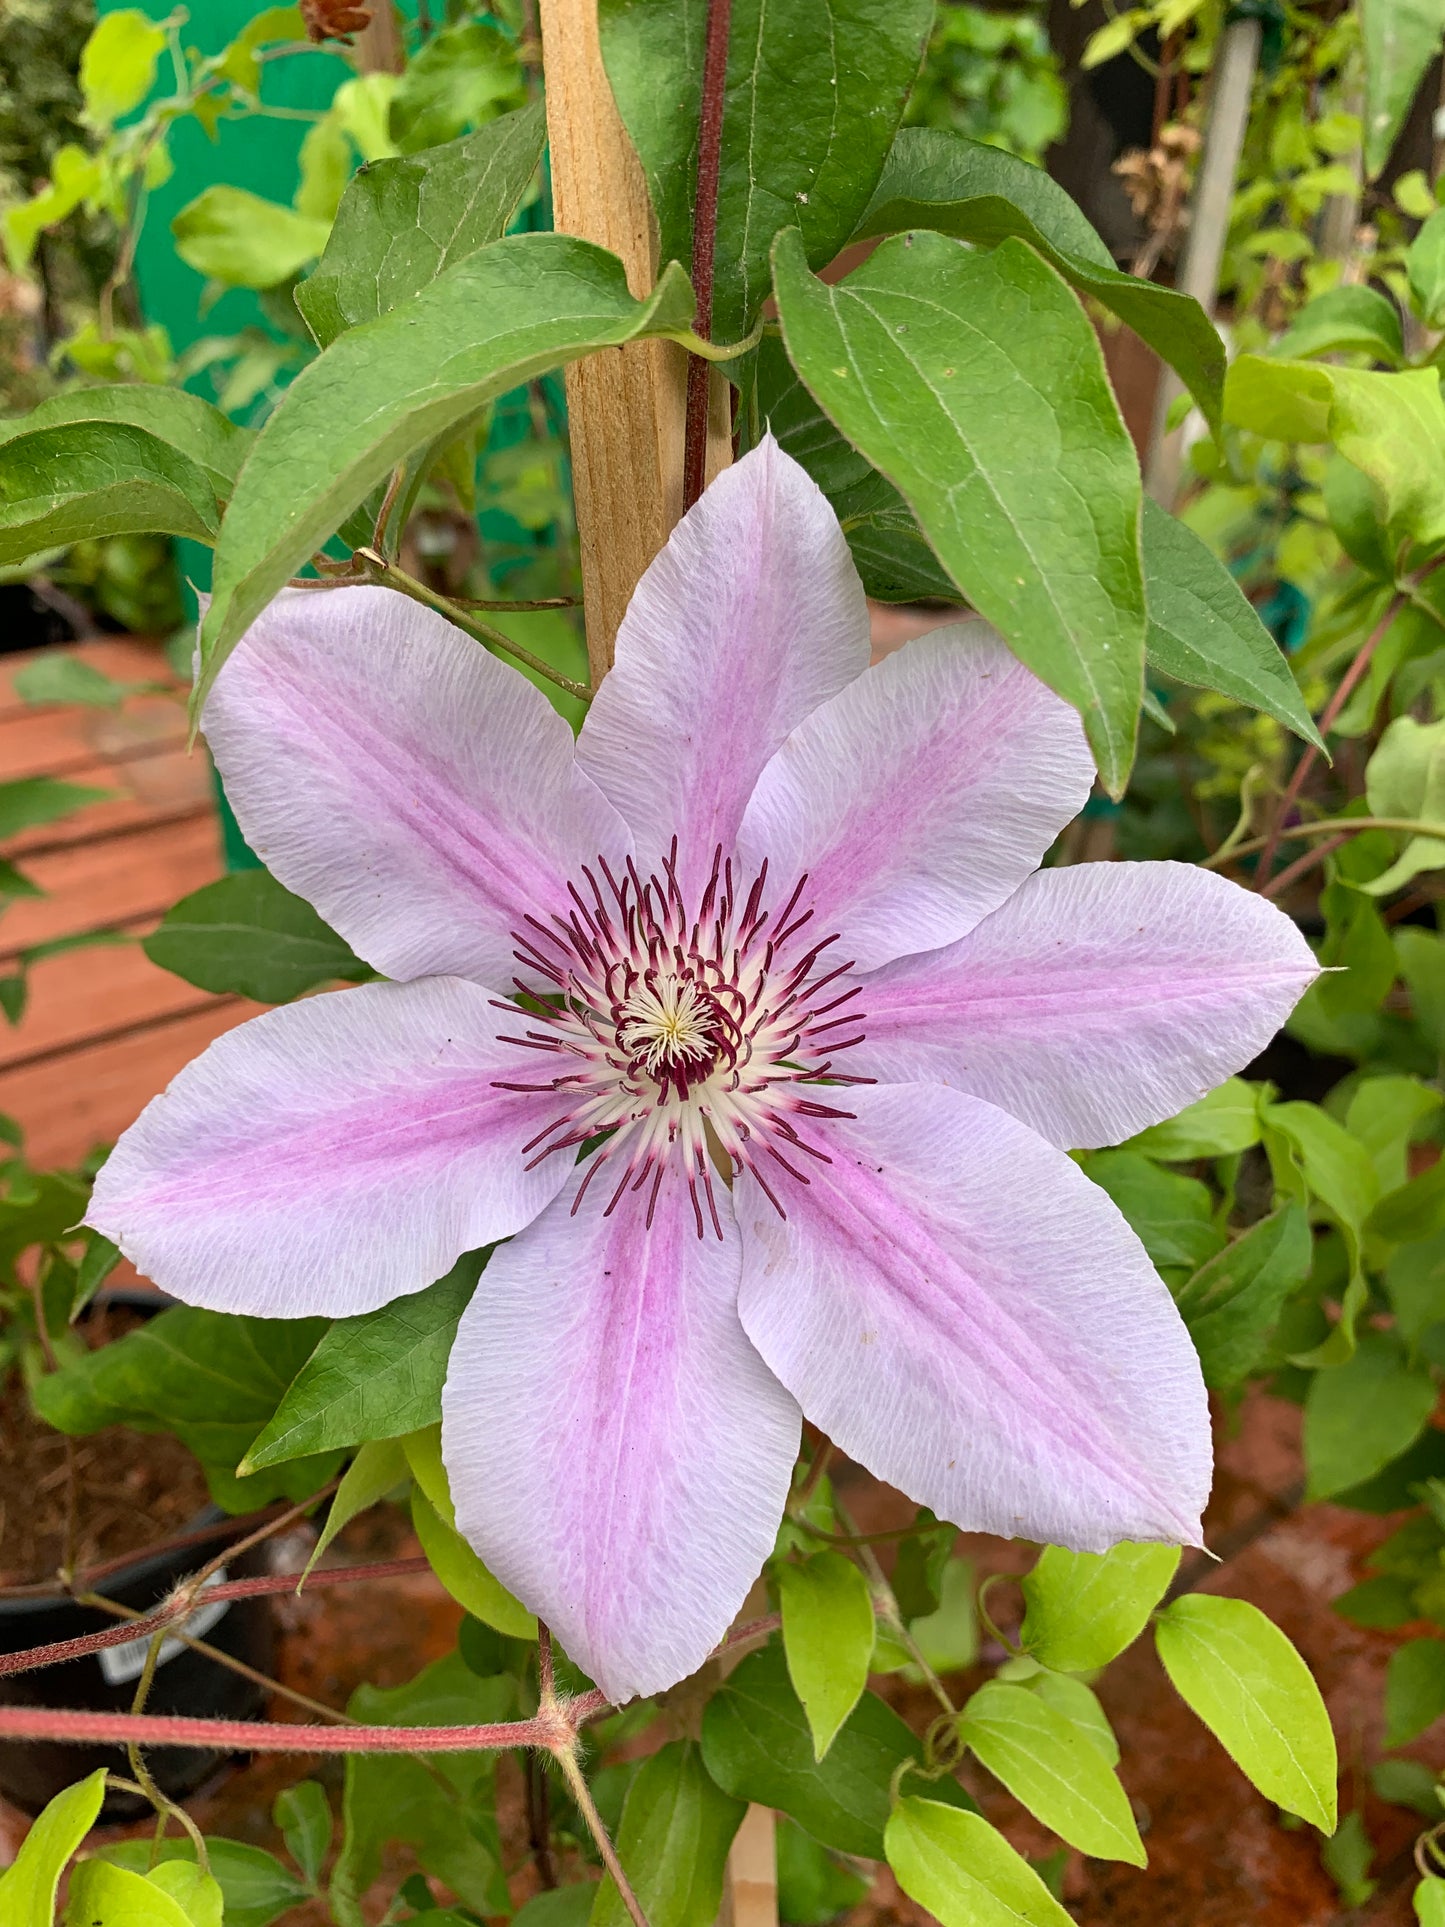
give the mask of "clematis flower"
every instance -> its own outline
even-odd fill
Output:
[[[959,1526],[1097,1550],[1124,1538],[1195,1543],[1212,1472],[1204,1387],[1187,1331],[1132,1229],[1066,1150],[1110,1144],[1176,1112],[1258,1053],[1316,972],[1310,949],[1278,909],[1218,876],[1171,862],[1037,868],[1091,787],[1079,718],[976,622],[938,630],[871,668],[865,598],[836,518],[807,475],[770,440],[719,477],[641,580],[578,741],[536,688],[433,613],[380,588],[283,594],[258,621],[218,678],[204,726],[247,839],[387,980],[261,1014],[218,1040],[143,1112],[99,1175],[89,1219],[160,1285],[191,1304],[262,1316],[359,1315],[426,1286],[467,1250],[500,1242],[459,1328],[444,1391],[443,1448],[460,1528],[494,1573],[545,1620],[614,1701],[661,1689],[695,1669],[722,1636],[774,1542],[806,1414],[854,1460]]]

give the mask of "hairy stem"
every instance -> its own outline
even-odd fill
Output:
[[[619,1895],[635,1927],[648,1927],[647,1919],[622,1867],[606,1827],[598,1811],[573,1749],[556,1753],[559,1765],[606,1868],[616,1884]]]

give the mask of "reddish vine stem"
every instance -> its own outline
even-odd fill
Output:
[[[10,1676],[91,1655],[101,1650],[148,1636],[189,1615],[196,1602],[175,1597],[152,1613],[99,1632],[14,1653],[0,1654],[0,1677]],[[306,1582],[308,1588],[324,1587],[356,1581],[410,1575],[429,1570],[428,1562],[422,1555],[410,1558],[346,1568],[323,1568],[313,1573]],[[206,1604],[296,1590],[298,1576],[293,1572],[229,1581],[205,1588]]]
[[[1385,612],[1353,660],[1320,716],[1318,726],[1320,737],[1326,736],[1355,688],[1367,670],[1376,650],[1408,599],[1406,591],[1400,591],[1393,596]],[[1255,876],[1255,890],[1263,891],[1271,873],[1280,838],[1319,752],[1313,744],[1307,744],[1296,764],[1273,820],[1268,840],[1263,848]]]
[[[0,1739],[173,1746],[256,1753],[435,1753],[536,1747],[560,1754],[572,1748],[578,1727],[608,1709],[605,1697],[596,1690],[529,1720],[470,1726],[411,1727],[345,1726],[104,1712],[24,1706],[0,1706]]]
[[[1318,843],[1288,866],[1261,889],[1260,894],[1270,899],[1278,898],[1295,882],[1349,840],[1346,834]]]
[[[697,303],[695,331],[706,340],[711,338],[720,160],[732,0],[709,0],[699,125],[697,182],[694,207],[692,280]],[[710,366],[702,357],[688,357],[682,503],[684,513],[698,501],[705,485],[710,382]]]

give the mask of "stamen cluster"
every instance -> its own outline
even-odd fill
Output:
[[[564,1058],[566,1066],[544,1082],[498,1082],[498,1089],[558,1094],[559,1115],[523,1148],[531,1167],[549,1155],[598,1140],[573,1210],[605,1163],[621,1168],[607,1213],[630,1191],[646,1191],[649,1224],[667,1171],[681,1172],[689,1188],[700,1235],[705,1231],[704,1208],[721,1238],[712,1175],[749,1168],[782,1216],[777,1170],[806,1185],[801,1157],[831,1162],[825,1150],[804,1136],[799,1123],[852,1116],[809,1095],[809,1086],[861,1083],[834,1070],[836,1056],[862,1040],[859,984],[844,982],[852,962],[823,964],[837,933],[815,940],[803,876],[777,910],[767,907],[767,862],[742,892],[720,847],[695,910],[689,911],[677,878],[676,839],[661,874],[644,880],[633,861],[619,878],[602,858],[569,887],[572,910],[514,933],[519,963],[550,989],[514,980],[525,1011],[540,1027],[505,1041]]]

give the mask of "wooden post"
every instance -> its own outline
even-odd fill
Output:
[[[681,511],[687,356],[672,343],[643,342],[601,352],[567,367],[566,384],[590,671],[594,688],[611,664],[617,629],[637,581],[667,538]],[[601,57],[596,0],[541,0],[540,15],[556,229],[608,248],[624,262],[630,288],[639,297],[652,290],[657,269],[653,222],[643,170],[617,112]],[[730,458],[725,413],[713,408],[709,474]]]
[[[374,0],[368,25],[354,37],[358,71],[362,73],[385,72],[400,74],[405,67],[405,54],[394,0]]]
[[[750,1804],[736,1835],[728,1857],[723,1899],[718,1918],[718,1927],[779,1927],[776,1858],[776,1816],[771,1808]]]
[[[1213,314],[1236,177],[1248,122],[1252,86],[1259,56],[1261,29],[1258,18],[1240,17],[1228,24],[1213,76],[1213,91],[1198,172],[1189,209],[1190,223],[1180,265],[1178,287],[1198,300],[1209,316]],[[1182,432],[1167,429],[1167,414],[1183,387],[1167,367],[1161,372],[1145,480],[1150,495],[1164,507],[1172,508],[1182,464]]]

